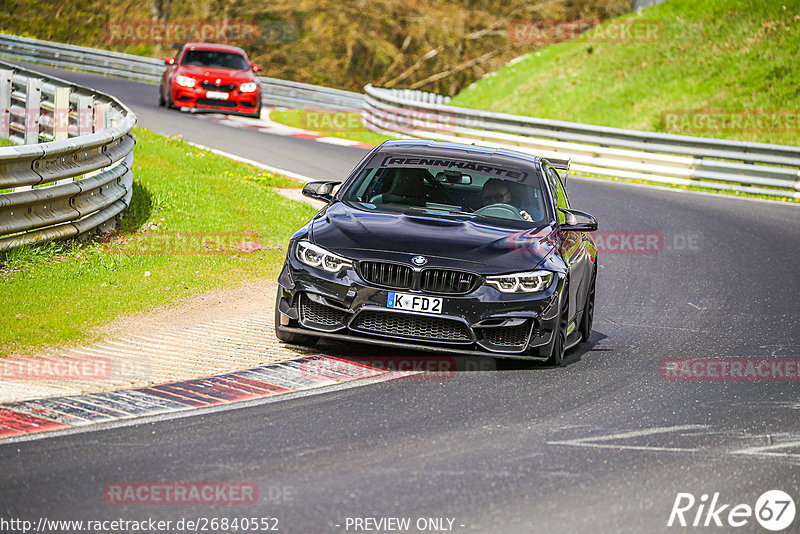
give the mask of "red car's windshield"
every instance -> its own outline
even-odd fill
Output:
[[[240,54],[236,53],[211,50],[187,50],[184,55],[181,64],[189,66],[197,66],[219,68],[225,68],[237,70],[248,70],[247,60]]]

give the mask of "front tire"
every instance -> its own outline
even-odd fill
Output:
[[[565,355],[568,306],[568,287],[566,283],[563,288],[564,302],[559,313],[558,328],[554,335],[555,337],[551,351],[546,363],[553,366],[561,366]]]
[[[595,266],[593,273],[591,284],[588,292],[583,314],[579,328],[583,341],[585,342],[589,340],[592,331],[595,302],[595,292],[597,269]]]
[[[564,348],[565,346],[564,328],[559,328],[553,346],[551,353],[546,363],[552,366],[561,366],[562,364],[565,352]]]
[[[319,339],[318,337],[314,336],[283,331],[279,329],[281,313],[280,314],[279,306],[281,298],[282,289],[278,286],[275,305],[275,316],[274,320],[275,334],[277,339],[285,343],[304,346],[313,346]]]
[[[163,95],[163,86],[159,86],[158,106],[160,107],[164,107],[166,106],[166,102]]]

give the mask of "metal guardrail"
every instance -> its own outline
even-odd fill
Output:
[[[147,57],[15,36],[0,33],[0,57],[64,68],[71,68],[121,77],[133,80],[156,83],[160,82],[165,66],[162,60]],[[331,88],[261,76],[259,76],[262,86],[262,102],[266,105],[273,105],[302,108],[361,109],[363,98],[362,94]]]
[[[451,106],[437,101],[436,95],[375,87],[367,85],[363,114],[365,126],[375,131],[458,142],[479,142],[484,146],[509,148],[546,157],[572,158],[571,172],[627,178],[682,185],[696,185],[715,189],[800,198],[800,147],[765,144],[629,130],[513,115]]]
[[[449,98],[427,92],[365,87],[366,95],[261,76],[263,103],[290,107],[363,110],[364,122],[368,127],[377,131],[461,142],[477,141],[486,146],[507,147],[552,158],[572,157],[573,172],[739,191],[800,198],[800,148],[795,147],[646,132],[519,116],[449,106]],[[0,34],[0,56],[121,76],[137,80],[157,82],[165,66],[160,60],[127,54]]]
[[[134,138],[130,133],[137,119],[128,107],[109,95],[0,61],[0,137],[8,138],[22,146],[0,147],[0,251],[20,245],[74,237],[93,231],[107,231],[113,228],[117,216],[129,206],[132,194],[132,171]]]

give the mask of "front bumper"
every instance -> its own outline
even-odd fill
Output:
[[[504,294],[482,283],[472,292],[462,295],[435,294],[405,289],[393,289],[374,285],[361,278],[355,268],[334,274],[305,266],[290,254],[285,263],[279,279],[281,290],[278,295],[276,328],[285,331],[347,341],[351,341],[416,350],[526,359],[544,361],[549,356],[559,319],[558,314],[563,279],[559,274],[547,290],[534,294]],[[439,297],[443,299],[441,314],[428,314],[387,308],[387,298],[390,291]]]
[[[237,88],[227,93],[229,98],[222,100],[208,97],[209,91],[199,86],[188,88],[174,84],[172,90],[172,102],[179,108],[185,108],[201,110],[225,111],[235,113],[252,114],[260,110],[261,90],[249,93],[242,93]]]

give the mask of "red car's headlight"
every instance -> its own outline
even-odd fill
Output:
[[[198,83],[195,79],[187,76],[177,75],[174,79],[176,84],[180,86],[189,88],[193,87]]]

